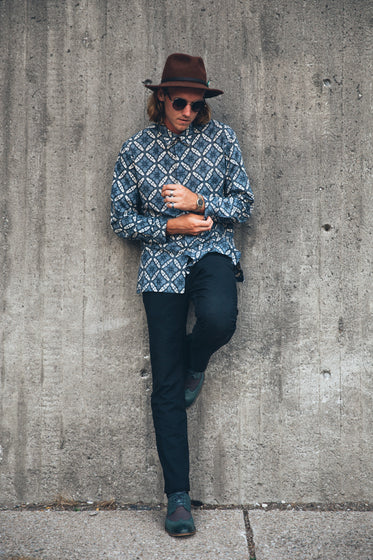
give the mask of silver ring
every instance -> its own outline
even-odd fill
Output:
[[[171,206],[173,210],[174,208],[174,202],[171,202]]]

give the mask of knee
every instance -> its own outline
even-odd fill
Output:
[[[236,308],[229,311],[220,309],[216,309],[208,313],[204,320],[207,328],[211,337],[222,344],[224,344],[228,342],[234,333],[236,329],[237,310]]]

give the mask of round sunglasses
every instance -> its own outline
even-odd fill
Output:
[[[204,100],[200,100],[190,103],[186,100],[184,98],[180,98],[178,97],[173,100],[171,98],[169,94],[167,94],[169,98],[172,102],[172,106],[176,111],[180,111],[184,109],[189,103],[192,111],[197,113],[202,110],[205,106],[205,102]]]

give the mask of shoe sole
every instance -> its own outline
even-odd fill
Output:
[[[179,538],[180,537],[185,537],[192,536],[196,534],[196,531],[192,532],[184,533],[173,533],[166,530],[166,531],[170,536]]]

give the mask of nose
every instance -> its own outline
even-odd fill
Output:
[[[184,109],[183,111],[183,115],[187,117],[190,117],[192,110],[191,112],[191,108],[190,104],[187,104]]]

